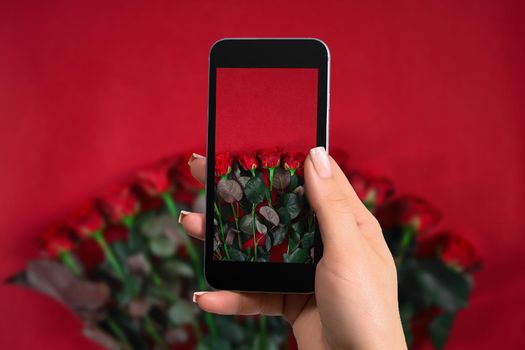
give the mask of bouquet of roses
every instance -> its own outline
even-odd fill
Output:
[[[215,159],[216,184],[215,221],[214,260],[236,261],[303,263],[313,263],[314,217],[304,194],[303,163],[306,157],[304,153],[286,153],[278,148],[261,150],[257,152],[245,152],[233,157],[229,152],[218,154]]]
[[[26,270],[13,276],[8,282],[24,285],[46,294],[69,307],[85,324],[84,334],[108,349],[279,349],[296,348],[285,320],[279,317],[238,317],[211,315],[195,307],[190,301],[193,290],[206,290],[201,259],[202,245],[187,236],[177,219],[180,210],[204,211],[203,186],[192,177],[186,162],[189,157],[183,156],[164,160],[138,173],[134,181],[114,189],[74,211],[67,217],[50,226],[41,236],[42,257],[28,262]],[[473,247],[461,236],[448,231],[433,232],[441,217],[440,213],[426,201],[416,197],[395,195],[393,184],[387,179],[356,171],[347,171],[356,192],[381,223],[386,240],[395,258],[399,277],[399,299],[403,325],[410,348],[417,348],[429,341],[438,349],[443,348],[456,313],[467,305],[473,285],[472,273],[480,267],[480,259]],[[286,154],[278,149],[240,155],[219,155],[216,161],[215,258],[248,261],[276,261],[308,263],[312,261],[312,214],[307,204],[303,188],[303,154]],[[343,157],[335,156],[344,165]]]

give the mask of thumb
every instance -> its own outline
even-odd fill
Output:
[[[305,185],[309,203],[315,213],[319,224],[325,252],[331,251],[335,252],[359,247],[358,243],[362,238],[359,228],[360,224],[368,219],[371,214],[360,200],[343,172],[337,164],[327,153],[323,147],[312,148],[304,164],[305,174]]]

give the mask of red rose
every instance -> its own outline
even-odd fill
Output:
[[[265,244],[266,239],[267,235],[259,232],[256,232],[256,234],[257,246],[261,246]],[[253,249],[254,249],[254,238],[252,234],[252,237],[245,242],[242,247],[243,250],[247,250],[248,248]]]
[[[87,238],[96,232],[104,228],[104,221],[102,216],[96,209],[92,204],[86,204],[71,216],[71,218],[69,221],[69,225],[74,232],[81,238]]]
[[[56,224],[47,228],[41,238],[42,246],[48,255],[54,258],[58,256],[62,253],[72,251],[74,244],[70,235],[70,230],[66,225],[60,224]]]
[[[349,179],[356,193],[363,203],[370,209],[376,208],[386,202],[394,193],[394,187],[392,182],[386,178],[376,177],[370,174],[362,173],[354,171],[349,174]]]
[[[151,196],[158,196],[171,190],[173,186],[170,177],[170,171],[173,166],[173,160],[165,160],[160,162],[148,169],[139,172],[138,177],[138,185],[147,193]]]
[[[303,164],[306,157],[305,153],[299,152],[295,152],[297,153],[288,154],[284,157],[283,161],[283,165],[284,169],[289,170],[292,174],[293,175],[297,169],[299,169]]]
[[[258,156],[261,161],[261,163],[262,167],[267,169],[274,168],[278,166],[279,166],[282,152],[281,148],[275,148],[263,149],[258,152]]]
[[[439,258],[445,263],[462,271],[471,272],[481,267],[481,259],[472,244],[461,236],[450,232],[441,232],[421,241],[416,254],[417,258],[424,258],[433,256],[437,256]]]
[[[232,162],[232,158],[230,154],[230,152],[226,152],[222,153],[216,154],[215,161],[215,175],[218,177],[222,177],[228,175],[231,171]]]
[[[130,188],[124,185],[123,187],[117,188],[111,191],[106,195],[100,199],[101,209],[107,214],[111,221],[117,223],[121,222],[124,218],[132,216],[136,214],[140,208],[140,204],[138,200],[131,192]]]
[[[258,166],[258,162],[257,157],[255,152],[246,152],[238,156],[238,162],[241,167],[245,170],[250,171],[257,168]]]
[[[436,225],[441,220],[441,213],[425,200],[421,198],[412,196],[403,196],[379,208],[375,215],[383,228],[392,228],[398,226],[410,228],[418,232],[423,233]]]

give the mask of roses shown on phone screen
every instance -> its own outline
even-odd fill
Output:
[[[216,201],[214,205],[214,259],[224,261],[263,262],[313,263],[314,227],[314,218],[305,196],[304,189],[303,166],[305,154],[301,152],[290,153],[280,148],[270,148],[233,154],[226,152],[217,154],[215,160],[215,179]]]

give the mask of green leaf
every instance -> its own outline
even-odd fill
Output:
[[[446,343],[455,317],[455,313],[445,313],[438,316],[432,320],[428,327],[429,335],[432,343],[437,350],[441,350],[444,349]]]
[[[173,324],[178,326],[179,325],[189,324],[194,321],[198,311],[196,307],[187,301],[183,299],[178,299],[168,310],[168,317]]]
[[[276,211],[272,208],[268,206],[264,206],[259,209],[259,213],[269,222],[274,226],[278,225],[280,220],[278,215]]]
[[[260,334],[259,334],[254,338],[254,343],[252,349],[255,350],[278,350],[278,346],[267,337],[268,336],[264,337]]]
[[[217,192],[220,197],[227,203],[232,203],[241,200],[243,193],[241,187],[237,181],[228,179],[221,179],[217,185]]]
[[[297,195],[293,193],[285,193],[280,196],[281,205],[282,207],[286,208],[292,220],[296,218],[300,213],[302,208],[302,203]]]
[[[277,211],[279,215],[280,221],[280,222],[284,224],[288,224],[291,220],[290,214],[289,214],[288,210],[284,207],[279,207]]]
[[[219,337],[208,336],[204,338],[203,338],[196,348],[196,350],[231,350],[232,346],[226,340]]]
[[[288,263],[304,263],[307,259],[309,255],[307,250],[301,248],[297,248],[290,254],[284,254],[283,257],[285,262]]]
[[[279,190],[284,190],[289,186],[290,182],[290,173],[287,171],[281,168],[276,168],[274,173],[273,182],[273,187]]]
[[[407,344],[410,347],[411,342],[412,338],[411,334],[410,325],[411,320],[414,313],[414,308],[412,304],[406,303],[402,303],[399,308],[400,310],[400,314],[402,325],[403,330]]]
[[[142,287],[142,279],[136,276],[132,275],[127,277],[123,284],[123,285],[117,296],[118,303],[121,305],[126,305],[130,301],[138,297],[141,291]]]
[[[287,231],[287,226],[281,224],[276,227],[276,229],[272,232],[273,238],[273,246],[278,245],[283,243],[286,237]]]
[[[293,175],[295,176],[291,176],[290,181],[290,183],[287,190],[290,192],[292,192],[299,184],[299,179],[297,175]]]
[[[222,316],[216,315],[215,318],[218,335],[222,338],[234,344],[238,344],[242,342],[245,336],[244,330],[239,324],[239,323],[229,316]]]
[[[421,260],[418,265],[419,268],[415,270],[415,276],[424,293],[428,295],[430,300],[447,312],[453,312],[467,305],[469,294],[469,286],[468,282],[462,274],[452,269],[436,259]]]
[[[303,248],[307,250],[308,250],[313,246],[314,242],[314,232],[308,232],[303,235],[303,236],[300,243]]]
[[[263,181],[258,177],[253,177],[246,183],[245,190],[245,194],[247,199],[253,204],[258,204],[264,200],[266,187]]]
[[[248,256],[236,248],[230,247],[229,250],[231,261],[246,261]]]
[[[149,240],[149,246],[151,251],[155,256],[163,258],[170,257],[175,253],[177,247],[177,243],[163,235],[161,236],[155,236]]]
[[[241,218],[239,223],[239,227],[241,231],[248,234],[252,234],[253,232],[252,221],[253,223],[252,218],[250,214],[246,214]],[[267,227],[263,224],[256,218],[255,219],[255,228],[257,232],[263,233],[267,233]]]

